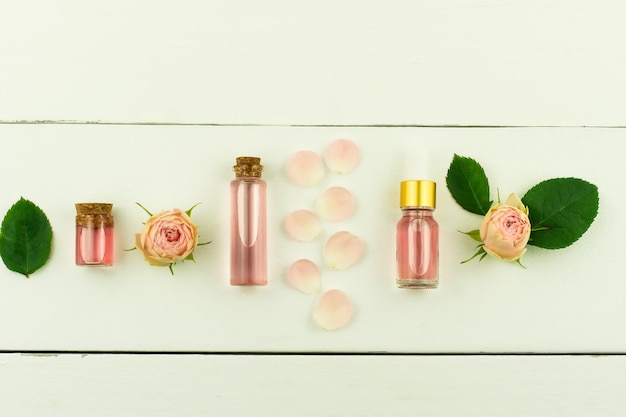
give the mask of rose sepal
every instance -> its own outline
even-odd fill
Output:
[[[459,232],[468,236],[474,240],[482,243],[482,240],[480,236],[480,232],[479,229],[475,229],[468,232],[459,231]]]
[[[487,255],[487,253],[484,248],[482,244],[477,247],[477,248],[476,252],[469,258],[460,262],[463,263],[461,264],[469,262],[475,258],[480,255],[479,262],[483,260]]]

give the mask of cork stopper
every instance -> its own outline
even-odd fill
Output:
[[[88,227],[113,226],[112,208],[113,204],[107,203],[79,203],[75,204],[77,214],[76,217],[76,226]]]
[[[236,160],[237,165],[234,166],[233,169],[237,177],[256,177],[260,178],[262,175],[263,166],[260,163],[261,159],[257,157],[237,157]]]

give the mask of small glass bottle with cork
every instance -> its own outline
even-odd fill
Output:
[[[76,265],[85,266],[112,266],[114,263],[114,223],[112,213],[112,204],[108,203],[78,203],[74,205],[77,213],[76,218]]]

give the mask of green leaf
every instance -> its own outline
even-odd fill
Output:
[[[488,180],[482,167],[478,162],[473,159],[455,154],[448,170],[446,178],[446,184],[452,196],[459,205],[464,209],[470,212],[481,215],[485,215],[491,206],[492,202],[489,198],[490,193]]]
[[[49,221],[44,212],[31,201],[21,198],[7,212],[2,222],[0,240],[0,256],[8,269],[22,274],[27,277],[45,264],[49,258],[51,251],[52,231]]]
[[[544,181],[531,188],[521,200],[529,209],[529,217],[532,229],[528,244],[547,249],[557,249],[567,247],[579,239],[588,229],[594,220],[598,212],[599,202],[598,190],[595,185],[578,178],[557,178]]]

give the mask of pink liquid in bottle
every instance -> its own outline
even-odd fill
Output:
[[[114,257],[114,230],[113,219],[111,215],[112,204],[103,203],[82,203],[76,205],[77,212],[76,221],[76,265],[107,266],[112,266]]]
[[[242,286],[267,285],[267,254],[266,197],[266,182],[260,178],[262,168],[259,158],[247,157],[237,158],[235,169],[237,178],[231,182],[230,188],[231,198],[231,216],[230,281],[231,285]]]
[[[434,288],[438,286],[438,225],[432,216],[432,210],[422,209],[403,209],[403,216],[397,225],[397,258],[398,270],[397,285],[402,288]]]
[[[76,245],[77,249],[76,254],[76,265],[94,265],[109,266],[113,265],[113,235],[114,231],[112,226],[95,228],[83,227],[77,226],[76,231]]]

